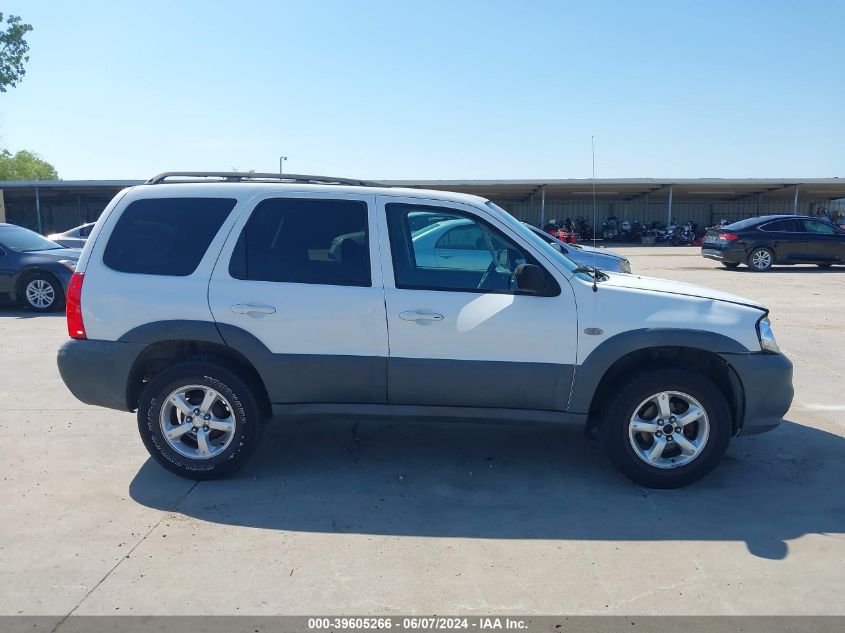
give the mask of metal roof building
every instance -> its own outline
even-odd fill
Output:
[[[670,217],[679,221],[693,220],[702,228],[723,218],[731,220],[771,213],[812,213],[822,207],[845,213],[845,178],[783,179],[637,179],[434,180],[381,181],[386,185],[457,191],[489,198],[520,219],[539,225],[551,220],[582,217],[588,220],[594,216],[594,191],[596,228],[609,216],[645,222],[666,222]],[[58,180],[54,181],[0,181],[0,220],[23,225],[43,233],[61,231],[95,219],[113,196],[124,187],[142,184],[141,180]]]

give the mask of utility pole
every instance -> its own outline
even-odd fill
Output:
[[[285,156],[280,156],[279,159],[279,170],[280,176],[283,175],[283,161],[287,161],[289,157]]]

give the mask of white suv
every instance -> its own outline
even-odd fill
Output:
[[[139,430],[150,455],[171,472],[194,479],[220,478],[242,466],[260,441],[262,427],[270,417],[305,413],[553,421],[596,427],[612,461],[632,480],[651,487],[678,487],[699,479],[720,461],[732,436],[774,429],[788,409],[793,396],[791,363],[777,348],[764,307],[743,298],[691,285],[609,272],[576,265],[491,201],[470,195],[369,185],[360,181],[260,174],[181,173],[163,175],[119,193],[102,214],[85,246],[66,298],[70,339],[59,350],[58,365],[66,385],[82,402],[138,413]]]

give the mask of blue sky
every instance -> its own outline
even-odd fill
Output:
[[[145,178],[163,170],[184,169],[276,171],[280,153],[289,156],[285,171],[371,178],[565,178],[590,176],[590,136],[597,137],[597,177],[845,177],[845,41],[841,38],[845,1],[583,1],[579,3],[527,1],[322,2],[52,1],[4,1],[2,11],[20,15],[36,28],[29,36],[32,54],[23,83],[0,96],[0,147],[33,149],[54,164],[62,178]]]

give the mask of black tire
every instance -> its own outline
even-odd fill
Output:
[[[704,477],[720,462],[726,451],[732,432],[732,419],[726,398],[713,382],[701,374],[681,369],[658,369],[638,376],[611,396],[601,420],[601,435],[603,445],[612,462],[631,480],[646,487],[666,489],[683,487]],[[635,452],[629,434],[629,428],[636,409],[643,401],[663,391],[677,391],[691,396],[701,404],[709,419],[709,436],[697,456],[686,464],[671,468],[659,468],[648,463]]]
[[[155,375],[142,392],[137,413],[139,431],[145,446],[152,457],[167,470],[182,477],[195,480],[209,480],[228,476],[243,466],[255,450],[260,440],[265,420],[253,388],[232,372],[214,363],[197,361],[177,364]],[[178,388],[191,385],[197,385],[212,388],[223,396],[231,405],[230,419],[234,419],[234,432],[230,443],[222,452],[209,458],[191,458],[180,453],[172,447],[164,436],[160,419],[166,398]]]
[[[833,264],[829,263],[818,263],[817,266],[824,269],[831,268]]]
[[[45,273],[34,273],[24,278],[20,285],[20,300],[22,304],[31,310],[44,313],[60,310],[64,305],[65,298],[61,284],[52,275]],[[52,301],[48,304],[44,304],[42,299],[30,297],[29,290],[31,286],[38,286],[52,296]]]
[[[740,264],[739,262],[729,262],[721,261],[722,265],[730,269],[734,269],[738,267]]]
[[[770,270],[774,264],[775,260],[775,256],[771,249],[763,247],[759,247],[752,250],[749,254],[746,263],[749,269],[755,272],[765,272]]]

